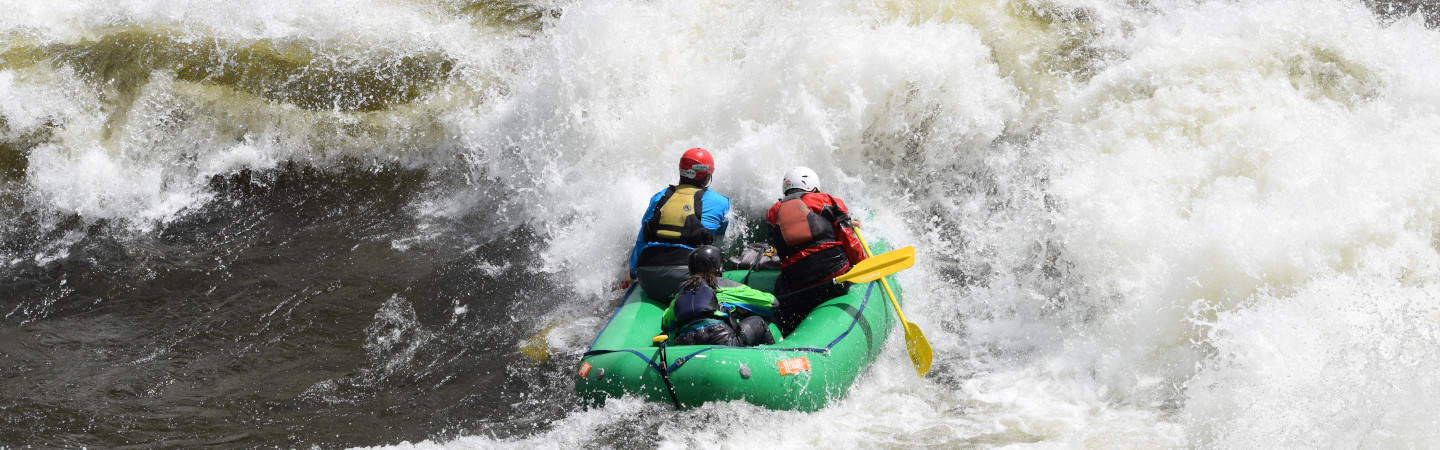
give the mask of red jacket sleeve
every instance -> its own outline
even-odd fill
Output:
[[[845,220],[843,224],[839,223],[834,224],[838,239],[852,265],[858,263],[867,257],[860,241],[856,236],[850,224],[849,220]],[[848,218],[849,212],[842,200],[836,197],[830,197],[837,209]]]
[[[866,255],[858,238],[856,238],[848,220],[849,212],[841,199],[822,193],[818,193],[804,196],[806,203],[815,213],[824,215],[823,211],[828,207],[836,210],[830,215],[837,219],[845,219],[831,221],[836,233],[838,243],[844,250],[851,264],[855,264],[865,259]]]

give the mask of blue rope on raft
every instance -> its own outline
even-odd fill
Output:
[[[819,353],[826,353],[852,332],[863,315],[875,286],[879,281],[873,281],[868,283],[865,295],[860,306],[846,330],[840,334],[823,348],[808,347],[774,348],[715,346],[703,348],[675,360],[668,366],[663,368],[651,359],[640,352],[633,349],[614,349],[594,350],[592,340],[592,350],[586,352],[582,357],[619,352],[628,352],[641,358],[647,365],[656,370],[671,373],[696,356],[714,349],[727,349],[757,351],[788,352]],[[616,313],[612,313],[611,320],[620,309],[616,308]],[[609,327],[609,321],[605,327]]]

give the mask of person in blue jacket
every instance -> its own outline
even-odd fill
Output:
[[[691,148],[682,155],[679,166],[680,172],[680,183],[668,187],[653,196],[642,219],[642,226],[629,260],[630,276],[650,298],[668,300],[678,291],[680,283],[689,277],[688,260],[691,251],[698,246],[716,243],[724,234],[727,227],[730,202],[728,198],[707,188],[714,172],[714,160],[710,152],[702,148]]]

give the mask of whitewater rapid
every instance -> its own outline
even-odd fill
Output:
[[[541,346],[559,369],[543,375],[559,388],[606,318],[646,200],[673,178],[678,153],[695,145],[713,150],[718,166],[714,187],[735,202],[731,241],[749,240],[790,166],[808,165],[863,218],[868,235],[919,249],[918,266],[899,275],[907,317],[924,329],[936,353],[932,376],[916,378],[899,333],[847,397],[816,413],[770,411],[737,402],[679,412],[626,397],[592,409],[556,404],[566,396],[507,394],[514,410],[561,411],[528,432],[441,434],[400,447],[991,447],[1434,447],[1440,437],[1440,225],[1440,36],[1431,17],[1357,1],[1004,0],[986,1],[696,1],[417,2],[330,0],[303,2],[9,2],[0,21],[0,163],[24,153],[24,165],[0,166],[0,207],[50,217],[109,222],[141,236],[224,200],[213,181],[245,170],[387,168],[424,171],[428,181],[402,214],[417,224],[389,243],[399,253],[465,233],[467,245],[521,229],[534,231],[534,259],[519,267],[482,261],[482,272],[557,280],[562,297],[508,317],[536,336],[512,346]],[[408,291],[375,293],[385,303],[364,333],[376,374],[405,370],[417,348],[441,337],[403,312],[423,302]],[[42,246],[0,246],[0,272],[66,258],[66,236]],[[457,303],[445,321],[485,314]],[[21,225],[7,220],[0,231],[15,240]],[[453,223],[485,217],[470,229]]]

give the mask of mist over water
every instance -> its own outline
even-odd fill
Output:
[[[839,446],[1424,447],[1439,445],[1440,295],[1440,37],[1440,12],[1427,3],[1394,1],[1106,1],[1100,0],[731,2],[450,1],[174,2],[0,2],[0,257],[0,445],[86,446],[753,447]],[[735,202],[728,246],[755,239],[784,169],[808,165],[865,220],[866,236],[918,247],[920,263],[900,275],[907,317],[924,329],[937,358],[930,377],[915,378],[899,335],[845,398],[816,413],[770,411],[739,402],[681,411],[627,397],[587,410],[572,393],[574,365],[616,304],[615,289],[647,198],[674,178],[674,158],[697,145],[717,155],[716,188]]]

